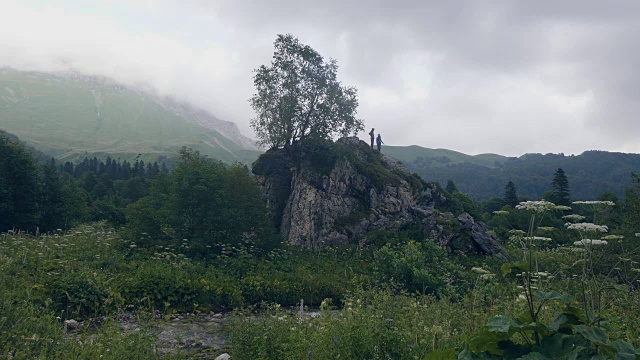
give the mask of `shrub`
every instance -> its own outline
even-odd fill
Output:
[[[398,245],[386,245],[375,253],[375,260],[376,274],[381,282],[394,282],[400,285],[409,292],[416,292],[422,294],[442,295],[448,292],[447,286],[452,284],[458,279],[461,272],[461,268],[452,263],[448,258],[445,250],[431,241],[420,242],[411,241],[407,243]]]

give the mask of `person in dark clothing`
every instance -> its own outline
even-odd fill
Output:
[[[373,127],[370,133],[369,133],[371,141],[371,149],[375,148],[374,147],[374,143],[375,133],[374,134],[375,129]]]
[[[384,144],[381,138],[381,136],[379,133],[376,139],[377,147],[379,152],[381,151],[381,147],[383,143]]]

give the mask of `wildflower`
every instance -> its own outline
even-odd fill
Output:
[[[509,212],[504,210],[501,210],[497,211],[493,211],[493,214],[498,215],[508,215],[509,213]]]
[[[604,240],[620,240],[624,239],[624,236],[620,235],[608,235],[601,238]]]
[[[549,273],[547,272],[536,272],[532,274],[535,276],[544,277],[548,277],[549,275]]]
[[[555,227],[538,227],[538,230],[546,232],[550,232],[555,230]]]
[[[484,280],[486,280],[491,279],[495,277],[495,274],[491,273],[487,274],[484,274],[480,275],[480,278]]]
[[[574,245],[577,246],[586,246],[587,244],[590,245],[605,245],[609,243],[605,240],[591,239],[582,239],[582,240],[574,242]]]
[[[611,206],[615,206],[615,203],[611,201],[575,201],[571,203],[573,204],[590,205],[600,205]]]
[[[608,227],[605,225],[598,225],[591,223],[576,223],[574,224],[570,223],[566,223],[565,226],[569,229],[571,229],[581,231],[602,232],[608,232]]]
[[[490,274],[491,272],[487,270],[483,269],[479,267],[472,267],[471,271],[475,272],[479,274]]]
[[[535,236],[531,237],[527,237],[526,239],[536,241],[538,241],[549,242],[553,240],[550,238],[544,237]]]
[[[550,202],[542,200],[543,201],[530,201],[522,202],[518,205],[516,205],[516,209],[535,212],[537,213],[541,213],[548,210],[555,210],[557,206]]]
[[[576,214],[569,214],[571,215],[566,215],[562,217],[564,219],[568,221],[571,221],[576,222],[584,220],[585,218],[584,216]]]

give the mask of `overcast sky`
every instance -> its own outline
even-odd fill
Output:
[[[357,86],[360,98],[359,117],[364,119],[367,132],[374,126],[388,145],[417,145],[433,148],[447,148],[471,154],[494,153],[516,156],[531,152],[577,154],[591,149],[640,153],[640,0],[316,0],[164,0],[60,1],[0,0],[0,65],[29,70],[73,70],[112,77],[128,85],[149,85],[162,95],[169,95],[203,108],[222,119],[235,122],[246,136],[255,137],[248,124],[253,114],[247,100],[253,94],[252,70],[270,62],[277,33],[291,33],[326,57],[336,58],[340,67],[338,77],[344,84]]]

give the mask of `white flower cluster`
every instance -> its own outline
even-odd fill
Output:
[[[541,213],[547,210],[552,210],[556,209],[556,205],[552,203],[547,201],[542,200],[540,201],[530,201],[522,202],[516,206],[516,209],[535,212],[537,213]]]
[[[624,236],[620,235],[608,235],[601,238],[604,240],[620,240],[624,239]]]
[[[482,268],[478,267],[474,267],[470,270],[479,274],[491,274],[491,272]]]
[[[606,245],[609,243],[605,240],[591,239],[583,239],[579,241],[575,241],[574,244],[576,246],[597,245]]]
[[[608,232],[608,227],[605,225],[598,225],[591,223],[576,223],[574,224],[570,223],[566,223],[565,225],[569,229],[588,232]]]
[[[588,205],[600,205],[611,206],[615,206],[615,203],[611,201],[575,201],[571,203],[573,204]]]
[[[569,214],[571,215],[567,215],[563,216],[564,219],[568,221],[572,221],[576,222],[584,220],[585,218],[584,216],[576,214]]]
[[[552,239],[547,237],[532,236],[534,237],[526,237],[525,239],[529,240],[538,241],[549,242],[553,240]]]
[[[493,214],[496,215],[507,215],[510,213],[507,211],[503,210],[499,210],[497,211],[493,211]]]

